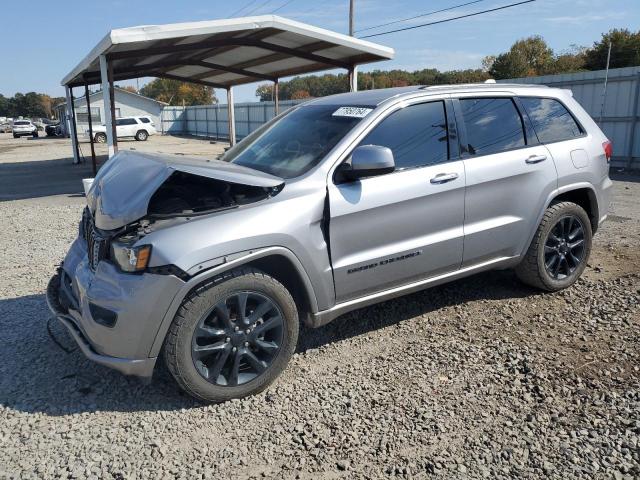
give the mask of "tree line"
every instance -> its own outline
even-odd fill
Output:
[[[540,35],[516,41],[509,50],[498,55],[484,57],[481,68],[441,72],[433,67],[414,71],[398,70],[377,70],[358,73],[358,90],[415,85],[434,85],[481,82],[491,78],[498,80],[550,74],[567,73],[588,70],[605,69],[609,44],[612,44],[610,67],[615,68],[640,65],[640,31],[634,32],[627,29],[614,29],[605,33],[590,48],[575,46],[564,52],[554,52]],[[173,105],[204,105],[218,102],[211,87],[173,80],[157,78],[147,84],[140,90],[139,94]],[[347,74],[326,74],[297,77],[279,84],[279,99],[284,100],[324,96],[349,91]],[[64,97],[56,97],[34,92],[17,93],[12,97],[6,97],[0,94],[0,116],[11,117],[44,117],[51,118],[54,114],[54,106],[65,101]],[[256,95],[262,101],[271,101],[273,97],[273,85],[269,83],[257,86]],[[129,86],[123,88],[135,92],[135,88]]]
[[[358,90],[416,85],[433,85],[482,82],[490,78],[498,80],[551,74],[568,73],[589,70],[600,70],[606,68],[608,48],[611,42],[611,53],[610,68],[619,68],[640,65],[640,31],[634,32],[627,29],[614,29],[605,33],[590,48],[575,46],[564,52],[554,52],[541,36],[532,36],[515,42],[508,51],[497,55],[488,56],[483,59],[481,68],[449,71],[442,72],[434,68],[430,68],[412,71],[398,70],[363,72],[358,74]],[[347,74],[326,74],[298,77],[279,84],[279,98],[283,100],[325,96],[348,91],[349,87]],[[257,87],[256,96],[262,101],[271,101],[273,97],[273,84],[264,84]]]
[[[15,118],[21,116],[29,118],[52,118],[54,115],[54,106],[65,101],[64,97],[52,97],[48,95],[34,92],[29,92],[25,94],[17,93],[12,97],[6,97],[0,93],[0,117],[8,117]]]

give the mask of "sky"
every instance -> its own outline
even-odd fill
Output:
[[[0,21],[3,43],[0,53],[0,94],[11,97],[17,92],[35,91],[55,96],[65,95],[59,81],[112,29],[132,26],[219,19],[234,16],[268,14],[277,9],[278,15],[342,33],[348,33],[349,0],[235,0],[231,1],[197,0],[66,0],[59,2],[32,0],[26,10],[17,2],[10,2],[3,6]],[[396,49],[394,60],[362,66],[359,70],[436,68],[443,70],[478,68],[484,56],[504,52],[517,40],[533,35],[541,35],[556,52],[566,51],[573,45],[590,46],[605,32],[612,28],[640,29],[640,0],[538,0],[530,3],[499,11],[446,23],[367,39]],[[518,0],[481,0],[474,4],[384,28],[357,32],[361,29],[465,3],[470,0],[355,0],[355,27],[357,36],[449,18],[514,3]],[[255,101],[256,83],[234,88],[236,102]],[[225,102],[224,91],[216,91],[218,98]],[[140,86],[149,80],[141,79]],[[118,84],[137,84],[133,81]]]

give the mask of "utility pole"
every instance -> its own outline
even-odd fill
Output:
[[[354,35],[354,0],[350,0],[349,17],[349,35],[352,36]]]
[[[602,121],[605,105],[606,96],[609,70],[611,53],[612,46],[612,42],[610,39],[607,56],[605,76],[602,97],[601,109],[600,113],[599,122],[600,124]]]
[[[354,6],[355,0],[350,0],[349,9],[349,35],[354,37]],[[349,73],[350,81],[350,90],[355,92],[357,89],[357,68],[354,64]]]

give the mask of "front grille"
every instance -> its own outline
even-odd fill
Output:
[[[91,214],[88,208],[84,208],[82,220],[82,233],[86,242],[89,267],[94,272],[99,262],[109,257],[109,239],[102,236],[96,228]]]

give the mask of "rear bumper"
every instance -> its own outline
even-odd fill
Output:
[[[49,308],[52,313],[68,330],[82,352],[89,360],[102,365],[116,370],[126,375],[130,375],[150,379],[152,376],[157,358],[133,359],[114,357],[97,353],[94,348],[85,336],[71,315],[65,313],[59,302],[60,288],[60,273],[56,273],[51,279],[47,288],[47,303]]]

